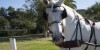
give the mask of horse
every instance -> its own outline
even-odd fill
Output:
[[[94,45],[99,44],[100,44],[100,37],[99,39],[100,35],[100,22],[94,22],[90,20],[86,19],[74,9],[68,6],[63,3],[65,1],[63,0],[54,0],[56,1],[52,0],[50,1],[48,0],[43,0],[43,2],[46,7],[46,8],[44,12],[44,19],[46,19],[48,21],[50,32],[52,32],[53,36],[52,37],[53,41],[55,44],[56,45],[61,49],[59,50],[88,50],[85,48],[88,48],[88,46],[90,43],[94,43]],[[80,41],[84,41],[83,45],[82,43],[81,46],[77,47],[68,47],[70,48],[66,47],[64,47],[58,46],[61,44],[65,42],[68,42],[70,46],[72,44],[69,42],[72,42],[76,44],[76,41],[74,41],[75,39],[79,42]],[[76,32],[77,35],[75,35],[75,30]],[[90,48],[90,50],[94,49],[92,48]],[[96,43],[93,42],[96,40]],[[97,50],[99,50],[98,47]],[[87,45],[84,44],[86,43]],[[66,43],[65,45],[67,45]],[[80,26],[77,26],[78,25]],[[92,28],[94,29],[91,29]]]

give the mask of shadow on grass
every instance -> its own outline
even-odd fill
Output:
[[[10,37],[11,38],[14,38],[18,41],[25,41],[34,40],[39,38],[43,38],[45,36],[42,34],[33,34],[29,35],[17,36],[5,37],[0,37],[0,43],[5,42],[9,42]]]

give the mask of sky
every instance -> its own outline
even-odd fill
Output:
[[[0,0],[0,7],[3,7],[8,8],[9,6],[13,6],[15,8],[20,8],[24,6],[22,6],[25,2],[25,0]]]
[[[97,2],[100,2],[100,0],[73,0],[76,1],[77,8],[80,9],[86,9],[91,6]]]
[[[25,0],[0,0],[0,7],[2,7],[9,8],[7,7],[12,6],[16,8],[20,8],[24,6],[22,6],[25,2]],[[96,2],[100,2],[100,0],[74,0],[76,1],[77,9],[86,9],[92,5]]]

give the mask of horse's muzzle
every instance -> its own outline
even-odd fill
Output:
[[[54,41],[54,44],[58,46],[59,45],[63,44],[65,42],[63,41],[65,40],[61,39],[58,41]]]
[[[64,41],[64,36],[59,36],[61,37],[53,37],[53,42],[56,44],[54,45],[59,45],[63,43]]]

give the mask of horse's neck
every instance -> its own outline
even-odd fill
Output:
[[[66,9],[68,16],[68,17],[63,20],[65,21],[63,21],[65,26],[64,29],[65,32],[64,33],[66,37],[64,38],[68,38],[65,40],[70,40],[72,36],[70,35],[73,35],[75,29],[78,19],[79,19],[83,19],[83,17],[73,9],[63,4],[62,6]],[[78,17],[78,18],[77,20],[76,18]]]

